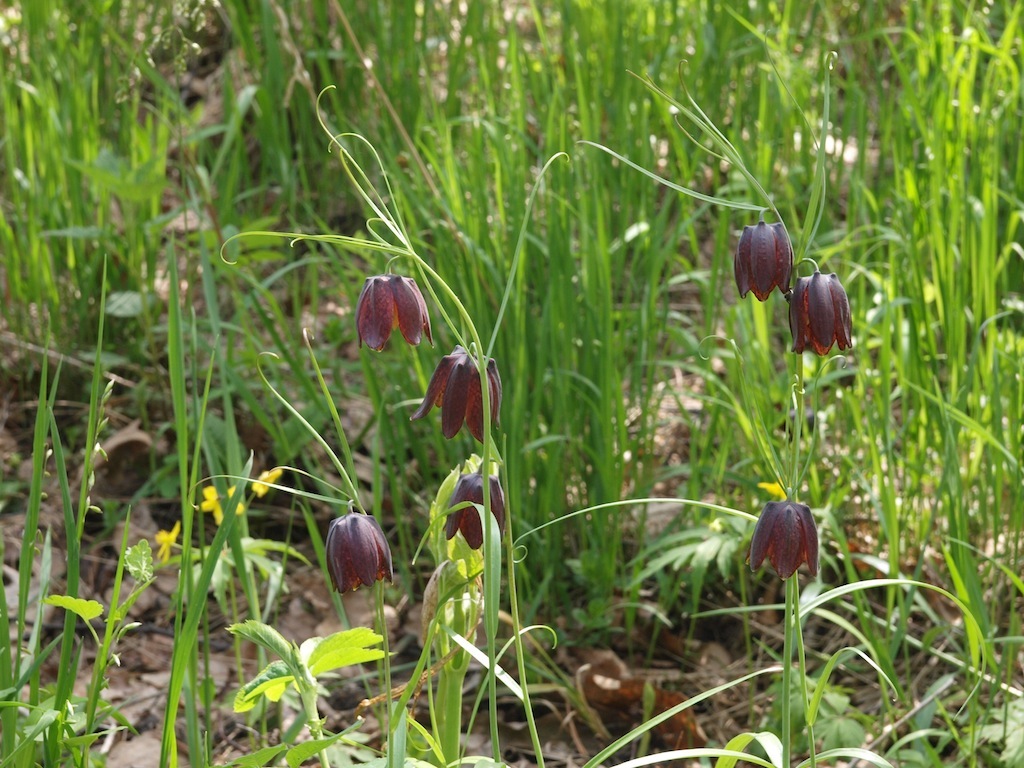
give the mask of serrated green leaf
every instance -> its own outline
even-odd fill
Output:
[[[327,671],[342,667],[383,658],[384,654],[382,650],[373,647],[383,642],[382,636],[365,627],[359,627],[333,634],[324,639],[309,653],[307,666],[311,674],[315,677]]]
[[[254,678],[243,686],[236,695],[234,702],[234,712],[244,712],[251,709],[262,694],[272,701],[278,701],[284,693],[288,685],[294,682],[294,678],[289,667],[285,662],[278,660],[268,665]]]
[[[103,614],[103,606],[98,602],[94,600],[87,600],[79,598],[74,598],[64,595],[50,595],[43,601],[47,604],[52,605],[72,612],[87,622],[100,616]]]
[[[288,660],[294,654],[294,645],[281,635],[278,631],[266,624],[251,619],[242,623],[231,625],[227,628],[229,632],[252,642],[275,654],[282,659]]]
[[[843,716],[819,720],[819,725],[815,732],[822,740],[822,749],[826,750],[859,747],[865,743],[866,733],[864,727],[854,719]]]
[[[141,539],[137,544],[129,548],[125,555],[125,566],[134,580],[139,583],[150,581],[154,577],[152,547],[147,539]]]

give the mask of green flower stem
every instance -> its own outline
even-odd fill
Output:
[[[515,574],[514,545],[511,534],[506,538],[506,553],[508,565],[508,585],[513,635],[513,641],[515,649],[519,679],[523,696],[523,704],[534,753],[534,757],[537,768],[544,768],[544,759],[538,731],[536,725],[530,699],[525,656],[522,637],[522,627],[518,609]],[[506,507],[506,516],[511,515]]]
[[[442,756],[437,768],[458,763],[461,756],[463,686],[470,662],[470,655],[445,635],[440,635],[438,652],[447,655],[451,652],[451,658],[441,666],[438,676],[438,687],[436,703],[434,709],[434,725]],[[472,637],[477,624],[478,614],[478,604],[471,584],[469,593],[460,594],[450,603],[452,612],[451,629],[463,637]]]
[[[792,764],[792,715],[791,711],[792,657],[793,653],[796,612],[796,605],[799,599],[798,579],[795,574],[785,581],[785,606],[784,643],[782,659],[782,711],[781,715],[782,723],[782,768],[790,768]]]
[[[344,486],[343,491],[360,512],[366,512],[359,499],[357,490],[346,468],[331,446],[309,422],[269,381],[262,368],[262,363],[258,360],[257,365],[258,373],[264,385],[290,415],[303,425],[316,442],[322,447],[334,465],[340,476]],[[315,356],[311,356],[327,401],[332,411],[336,412],[332,399],[320,372]],[[260,357],[266,356],[277,360],[277,355],[270,353],[262,353]],[[335,414],[332,418],[338,418]]]
[[[382,650],[384,655],[382,661],[384,677],[384,687],[386,698],[386,716],[385,731],[388,735],[388,742],[390,746],[394,723],[399,719],[393,716],[394,709],[390,662],[389,635],[384,608],[384,590],[383,581],[377,581],[374,586],[375,609],[377,626],[382,639]],[[391,765],[390,755],[390,751],[388,764]]]
[[[361,511],[366,511],[362,506],[359,500],[358,490],[352,478],[357,476],[355,472],[355,464],[352,452],[335,403],[323,375],[312,346],[311,332],[304,328],[302,332],[303,340],[314,368],[319,385],[325,397],[342,448],[344,463],[341,469],[341,475],[346,491],[350,498]],[[345,470],[352,469],[351,475]],[[337,466],[340,462],[334,461]]]
[[[426,281],[427,288],[437,304],[441,306],[433,289],[435,282],[455,305],[471,337],[477,361],[477,366],[481,384],[481,404],[484,420],[483,443],[481,453],[481,472],[483,476],[484,536],[485,543],[491,540],[493,521],[491,509],[490,484],[487,480],[490,473],[492,438],[490,388],[487,373],[487,356],[476,327],[469,313],[457,295],[438,273],[417,254],[410,250],[410,256],[432,280]],[[501,762],[498,734],[496,656],[497,636],[497,610],[485,610],[484,623],[488,664],[488,705],[493,760]],[[501,562],[493,564],[484,559],[484,595],[500,594]],[[517,612],[517,606],[513,601],[510,605],[510,611],[514,616]],[[517,647],[517,654],[522,650],[520,643]],[[510,561],[509,571],[513,568]]]
[[[795,500],[798,492],[800,467],[800,444],[802,428],[804,420],[805,395],[804,380],[804,366],[803,353],[796,353],[796,364],[795,381],[793,391],[795,412],[791,431],[792,441],[792,461],[788,497]]]
[[[813,729],[807,718],[808,695],[805,651],[803,642],[799,603],[799,583],[797,575],[793,574],[786,582],[785,621],[785,630],[783,656],[783,699],[782,704],[783,766],[791,766],[792,732],[791,705],[792,665],[794,647],[797,654],[801,699],[810,747],[810,766],[815,766],[815,749]],[[800,444],[804,415],[805,399],[803,354],[796,354],[796,368],[793,392],[795,411],[792,430],[792,445],[790,485],[788,496],[796,500],[800,477]]]
[[[438,676],[437,710],[442,719],[438,724],[438,738],[444,762],[438,768],[445,768],[445,764],[449,765],[457,762],[460,758],[462,721],[463,687],[468,664],[457,664],[453,662],[443,665]],[[463,650],[455,655],[466,655]]]
[[[317,704],[318,697],[316,684],[314,680],[312,684],[306,683],[300,685],[300,695],[308,728],[313,739],[317,740],[323,737],[323,730]],[[331,768],[326,750],[322,750],[317,754],[322,768]]]
[[[816,753],[814,733],[808,710],[808,703],[810,699],[807,680],[805,650],[802,634],[802,623],[800,614],[799,591],[797,589],[797,598],[793,603],[793,622],[795,629],[795,638],[801,687],[802,701],[809,744],[809,768],[816,768]],[[795,575],[792,581],[796,582]]]

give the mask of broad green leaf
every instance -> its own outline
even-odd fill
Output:
[[[333,634],[319,642],[309,654],[307,664],[310,673],[315,677],[324,672],[342,667],[384,658],[383,650],[371,648],[383,642],[382,636],[367,628],[359,627]]]
[[[72,612],[87,622],[100,616],[103,614],[103,606],[97,601],[78,598],[74,598],[64,595],[53,595],[45,598],[44,603],[55,606]]]
[[[250,710],[261,695],[265,695],[272,701],[278,701],[294,678],[289,667],[285,662],[278,660],[273,662],[263,669],[260,674],[244,685],[239,691],[234,700],[234,711],[243,712]]]
[[[137,544],[129,548],[125,555],[125,566],[134,580],[139,583],[147,582],[154,577],[153,564],[153,558],[151,545],[147,539],[141,539]]]
[[[864,727],[854,719],[843,716],[831,718],[822,719],[818,728],[815,733],[822,741],[822,748],[826,750],[853,747],[858,747],[865,743],[866,735]]]
[[[249,640],[273,653],[282,659],[288,659],[293,652],[294,646],[275,629],[266,624],[251,619],[239,624],[230,625],[227,629],[231,633]]]

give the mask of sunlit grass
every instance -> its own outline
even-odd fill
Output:
[[[729,200],[762,203],[740,174],[685,134],[668,104],[643,86],[644,76],[680,99],[684,86],[741,153],[799,239],[806,235],[815,163],[824,53],[835,50],[826,204],[808,255],[825,271],[841,271],[854,313],[854,347],[844,365],[808,370],[808,397],[820,435],[801,493],[823,521],[827,581],[904,575],[948,588],[970,608],[998,665],[962,720],[955,717],[979,670],[965,670],[938,713],[967,751],[981,722],[1019,693],[1024,555],[1024,376],[1024,226],[1020,7],[1007,1],[969,8],[943,0],[911,5],[630,3],[565,1],[549,4],[299,2],[287,8],[227,0],[221,12],[175,29],[169,17],[159,20],[169,54],[156,56],[157,36],[134,25],[141,1],[114,0],[103,19],[82,4],[37,0],[4,22],[0,158],[0,288],[4,293],[0,382],[42,402],[57,396],[31,345],[46,345],[93,365],[103,287],[107,293],[102,366],[138,384],[133,405],[146,418],[175,424],[175,466],[183,519],[200,477],[241,472],[248,453],[236,422],[251,418],[270,436],[276,460],[317,468],[322,457],[261,386],[255,373],[259,351],[279,354],[272,376],[319,429],[330,426],[299,342],[308,325],[336,398],[377,414],[353,442],[387,481],[391,507],[415,520],[470,440],[446,441],[408,416],[423,395],[435,352],[448,353],[454,340],[441,333],[434,351],[399,349],[385,361],[354,355],[351,312],[364,275],[381,271],[381,256],[257,238],[239,240],[236,266],[217,258],[222,240],[242,230],[275,230],[365,236],[365,219],[316,120],[315,97],[324,87],[323,116],[334,131],[355,130],[373,138],[410,236],[485,329],[495,322],[532,189],[540,187],[495,348],[506,388],[501,423],[509,503],[520,534],[584,507],[668,492],[754,511],[766,500],[756,484],[770,479],[755,438],[759,417],[781,451],[791,423],[784,302],[736,303],[730,262],[739,232],[756,214],[717,208],[677,194],[581,141],[599,143],[672,182]],[[713,560],[636,578],[660,549],[643,508],[602,507],[528,539],[519,587],[527,618],[568,617],[565,642],[606,643],[622,629],[611,617],[646,600],[685,633],[687,613],[724,598]],[[907,683],[940,622],[922,596],[891,586],[881,595],[851,595],[846,615],[900,685]],[[215,91],[197,106],[180,103],[190,40],[224,52]],[[193,697],[186,707],[190,748],[200,751],[198,671],[176,660],[176,681]],[[714,513],[688,508],[667,522],[666,536],[718,527]],[[69,395],[93,406],[65,458],[79,463],[100,399],[85,389]],[[399,526],[402,579],[417,583],[409,563],[423,530]],[[741,543],[726,574],[746,596],[763,588],[743,567]],[[343,8],[376,79],[368,77],[336,10]],[[907,713],[880,695],[877,729]],[[38,441],[70,439],[43,420]],[[941,762],[923,740],[913,748],[923,762]],[[537,180],[544,162],[560,151],[569,155]],[[38,511],[39,482],[20,489]],[[4,739],[15,727],[11,709],[3,709]],[[217,46],[202,37],[203,27],[220,31]],[[248,575],[239,589],[257,603]]]

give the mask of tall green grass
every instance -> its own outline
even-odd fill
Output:
[[[755,435],[758,413],[782,448],[791,416],[783,302],[754,307],[734,302],[730,257],[746,217],[681,197],[579,141],[595,141],[674,182],[735,200],[754,199],[741,176],[683,133],[671,112],[631,71],[678,95],[684,86],[737,146],[799,239],[805,235],[816,151],[808,127],[820,119],[822,56],[836,50],[826,209],[808,253],[824,270],[841,272],[853,308],[855,344],[845,369],[832,364],[807,382],[821,432],[804,495],[831,523],[824,547],[838,577],[855,581],[864,566],[951,586],[977,617],[1000,664],[997,679],[1018,689],[1024,533],[1022,458],[1024,225],[1020,8],[1009,1],[972,6],[938,0],[902,7],[891,4],[562,1],[524,4],[379,2],[222,2],[222,36],[224,71],[213,121],[178,101],[188,68],[185,41],[204,37],[183,24],[175,57],[150,61],[135,41],[142,0],[111,0],[103,17],[84,1],[24,3],[3,37],[0,196],[4,344],[11,350],[43,342],[92,363],[102,287],[110,294],[105,361],[139,386],[136,405],[149,419],[171,419],[158,403],[172,389],[181,496],[202,476],[240,471],[245,455],[236,420],[252,418],[270,435],[275,459],[316,467],[321,458],[252,376],[260,350],[279,354],[274,383],[290,391],[317,427],[328,424],[299,346],[302,327],[311,323],[326,376],[343,402],[368,403],[376,415],[353,448],[377,460],[400,525],[405,573],[435,486],[466,451],[407,418],[424,392],[436,355],[454,342],[374,359],[343,354],[355,341],[349,308],[367,276],[385,268],[377,256],[245,239],[233,266],[215,258],[221,241],[240,230],[361,233],[364,219],[317,123],[314,98],[325,86],[324,117],[332,129],[360,131],[379,149],[409,233],[486,330],[494,325],[506,280],[514,287],[494,348],[506,388],[501,420],[509,501],[521,533],[583,507],[650,494],[655,487],[755,510],[769,469],[761,465]],[[643,510],[610,506],[530,538],[519,591],[537,617],[572,616],[570,640],[606,639],[615,607],[636,604],[645,585],[673,621],[699,604],[705,578],[689,571],[634,578],[658,551]],[[894,589],[883,598],[884,623],[865,599],[851,604],[858,628],[904,677],[915,662],[901,644],[925,614],[919,598]],[[196,399],[212,361],[217,438],[199,437]],[[184,314],[167,324],[172,257],[187,288]],[[510,274],[528,193],[542,183],[517,270]],[[688,509],[670,523],[669,533],[712,526],[712,514]],[[186,209],[201,223],[169,247],[166,224]],[[0,375],[0,383],[33,379],[30,359]],[[375,76],[369,78],[337,10],[344,11]],[[538,181],[539,168],[558,151],[569,154]],[[734,339],[742,362],[708,335]]]

